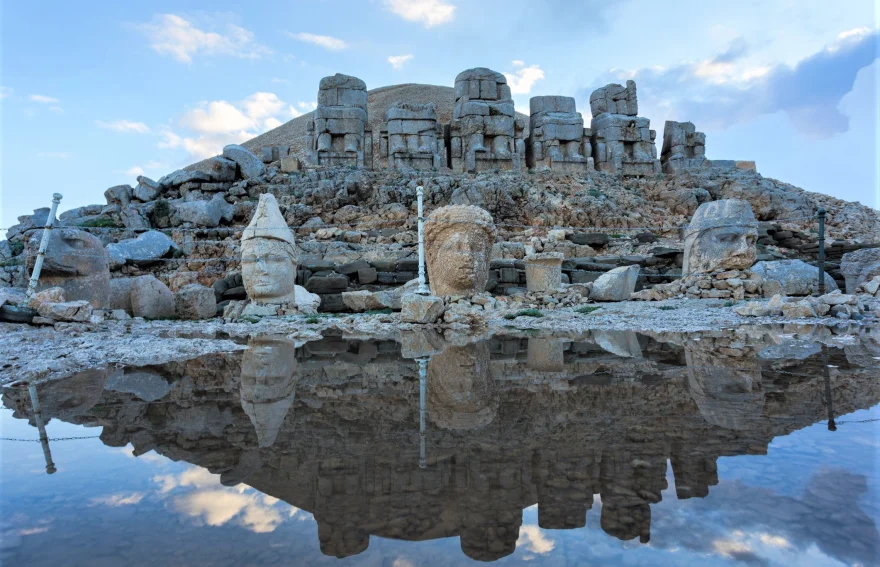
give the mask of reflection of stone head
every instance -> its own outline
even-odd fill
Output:
[[[734,269],[746,269],[752,266],[756,260],[757,222],[748,202],[734,199],[704,203],[697,209],[690,223],[685,230],[685,240],[683,272],[687,274],[692,273],[708,273],[721,270]]]
[[[453,430],[468,430],[482,427],[490,423],[495,416],[497,400],[494,399],[494,383],[490,373],[488,343],[483,342],[462,346],[452,346],[432,358],[428,366],[427,391],[427,404],[428,414],[432,421],[441,428]]]
[[[41,272],[39,289],[58,286],[64,288],[66,300],[88,300],[95,308],[106,308],[109,304],[109,260],[100,240],[87,232],[71,228],[56,228],[50,234]],[[28,243],[27,263],[29,272],[33,269],[42,235],[42,230],[32,236]]]
[[[627,541],[639,537],[641,543],[648,543],[650,539],[651,511],[649,504],[645,503],[629,506],[616,506],[612,503],[606,504],[603,498],[600,523],[602,528],[606,533],[623,541]]]
[[[288,227],[272,194],[262,194],[252,219],[242,236],[242,280],[251,301],[273,304],[295,304],[296,253],[293,234]]]
[[[241,389],[240,393],[242,407],[255,427],[260,447],[268,447],[273,444],[295,398],[296,376],[295,344],[286,338],[272,337],[259,337],[250,339],[248,350],[244,353],[241,366]]]
[[[435,210],[426,221],[424,226],[425,236],[426,262],[431,291],[435,295],[441,296],[454,295],[471,295],[484,291],[487,282],[490,256],[495,237],[495,228],[491,215],[483,209],[474,206],[452,205]]]
[[[688,376],[688,388],[704,419],[710,424],[734,430],[744,429],[750,426],[753,421],[762,417],[764,400],[760,365],[755,356],[727,357],[699,347],[700,343],[687,343],[685,352]]]

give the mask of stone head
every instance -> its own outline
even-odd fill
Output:
[[[297,380],[296,371],[295,344],[285,337],[264,337],[251,338],[242,359],[240,393],[242,407],[251,420],[256,430],[260,447],[267,447],[273,444],[290,408],[294,401]]]
[[[38,290],[58,286],[65,290],[66,301],[87,300],[96,308],[105,308],[109,306],[109,285],[110,277],[108,256],[100,240],[95,236],[84,231],[72,228],[56,228],[51,231],[40,276]],[[42,236],[42,230],[32,236],[28,243],[27,263],[29,272],[33,269]]]
[[[748,269],[756,262],[757,222],[748,202],[734,199],[704,203],[697,209],[690,223],[685,230],[685,241],[683,271],[685,274],[704,273],[733,269]]]
[[[688,380],[688,388],[703,418],[710,424],[734,430],[747,428],[763,414],[764,400],[761,368],[755,352],[750,348],[741,348],[741,356],[729,356],[720,352],[712,344],[712,340],[704,340],[699,342],[689,341],[685,344],[685,352]]]
[[[264,193],[261,197],[251,222],[245,230],[242,239],[242,279],[250,300],[258,303],[295,305],[296,253],[293,234],[287,226],[273,195]]]
[[[451,346],[433,357],[428,364],[427,399],[428,413],[432,421],[443,429],[454,430],[470,430],[488,425],[495,417],[497,402],[494,395],[495,389],[489,366],[489,349],[487,343],[482,342],[461,346]]]
[[[491,215],[486,211],[478,207],[453,205],[440,208],[433,212],[425,222],[425,247],[427,269],[432,294],[439,296],[462,295],[468,296],[484,291],[487,282],[491,250],[495,237],[495,228]]]

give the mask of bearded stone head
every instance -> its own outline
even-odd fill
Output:
[[[710,273],[723,270],[742,269],[749,269],[756,261],[757,222],[748,202],[734,199],[709,202],[700,205],[686,229],[683,268],[684,274],[701,273]]]
[[[82,230],[64,227],[53,229],[50,234],[39,279],[38,291],[52,287],[62,287],[65,292],[64,296],[66,301],[81,300],[89,301],[93,307],[101,309],[109,307],[110,287],[110,276],[108,256],[101,242],[97,237]],[[27,246],[27,263],[29,273],[33,270],[42,236],[42,230],[31,237]]]
[[[434,423],[446,430],[470,430],[488,425],[495,417],[497,402],[494,395],[495,389],[489,366],[490,357],[488,343],[482,342],[461,346],[451,346],[433,357],[428,364],[427,395],[428,413]]]
[[[489,261],[495,237],[495,228],[491,215],[480,207],[454,205],[440,208],[433,212],[425,222],[425,244],[427,269],[432,294],[439,296],[461,295],[468,296],[485,291],[485,287],[488,280]]]

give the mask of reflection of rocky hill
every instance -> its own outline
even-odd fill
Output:
[[[151,450],[175,460],[184,460],[219,474],[224,485],[244,483],[314,514],[323,553],[347,557],[365,550],[372,535],[416,541],[459,535],[463,552],[476,560],[495,560],[514,551],[524,508],[537,503],[540,526],[556,530],[584,526],[595,495],[602,496],[601,527],[617,539],[650,539],[651,508],[666,487],[666,459],[670,459],[678,499],[706,496],[717,482],[717,457],[765,453],[772,439],[827,418],[828,409],[821,352],[793,362],[768,355],[769,337],[662,336],[659,340],[622,334],[569,341],[511,337],[449,348],[429,362],[426,390],[425,467],[419,468],[419,363],[399,357],[399,345],[328,338],[297,349],[294,363],[288,351],[273,359],[274,343],[242,362],[242,353],[214,355],[199,360],[116,372],[93,372],[39,388],[45,416],[103,427],[102,440],[111,446],[134,445],[136,455]],[[837,415],[880,403],[874,369],[854,366],[840,350],[830,349],[830,399]],[[3,399],[21,418],[30,416],[28,393],[9,389]],[[273,389],[269,379],[292,371],[295,396],[286,386]],[[268,416],[275,443],[267,443],[265,422],[253,416]],[[155,397],[160,381],[170,387],[161,399]],[[280,399],[287,408],[285,416],[276,415]]]

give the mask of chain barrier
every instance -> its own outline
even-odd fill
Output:
[[[78,437],[73,437],[51,438],[46,439],[45,441],[54,442],[74,440],[89,439],[93,439],[101,437],[99,436],[80,436]],[[44,440],[38,439],[10,438],[8,437],[0,437],[0,441],[27,442],[41,442]]]

